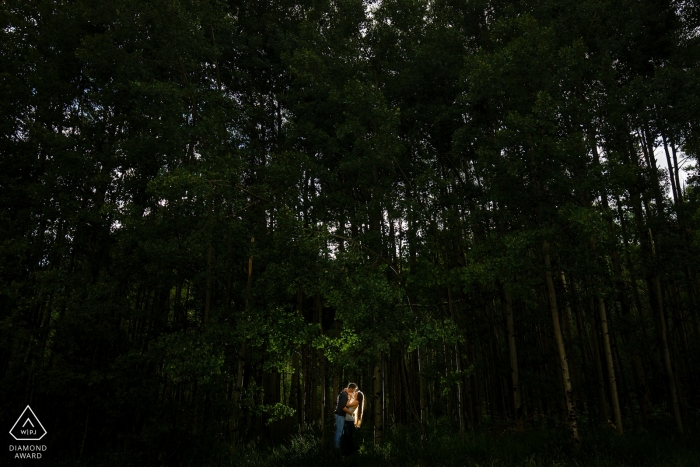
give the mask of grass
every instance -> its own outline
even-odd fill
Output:
[[[601,467],[605,466],[634,467],[700,467],[700,445],[697,431],[680,436],[666,426],[660,425],[645,429],[629,429],[622,437],[608,427],[593,429],[587,425],[582,431],[581,449],[574,452],[565,429],[553,427],[516,432],[506,426],[485,428],[460,434],[453,426],[443,423],[428,426],[425,440],[421,441],[420,431],[415,427],[394,428],[387,433],[385,442],[377,446],[373,444],[371,426],[365,426],[354,435],[360,451],[350,459],[336,460],[330,447],[331,431],[326,432],[327,446],[321,446],[319,434],[312,427],[289,437],[287,441],[275,446],[262,448],[252,444],[232,450],[224,446],[191,447],[182,451],[182,455],[156,459],[152,453],[121,453],[118,459],[104,454],[77,462],[50,465],[123,466],[137,465],[219,467],[337,467],[346,466],[411,467],[447,466],[484,467]]]
[[[461,435],[449,426],[432,426],[427,434],[427,438],[423,443],[417,428],[392,429],[383,445],[373,446],[371,429],[361,430],[358,434],[360,449],[351,461],[342,463],[334,459],[331,452],[320,447],[317,436],[298,434],[282,445],[262,451],[250,450],[230,465],[252,467],[283,466],[337,466],[341,465],[398,467],[441,466],[497,467],[515,466],[530,467],[566,467],[601,466],[637,467],[646,466],[673,467],[700,467],[700,447],[695,433],[678,436],[664,429],[631,431],[622,436],[608,428],[584,432],[581,450],[574,451],[565,431],[548,428],[517,433],[510,431],[500,433],[486,430],[471,431]]]

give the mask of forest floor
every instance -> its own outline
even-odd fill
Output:
[[[237,466],[261,467],[266,466],[380,466],[403,467],[438,466],[500,467],[512,466],[541,467],[625,466],[700,467],[700,443],[697,429],[683,436],[677,436],[671,427],[659,426],[648,429],[630,430],[621,436],[607,426],[594,431],[583,429],[581,447],[578,451],[573,450],[566,431],[552,427],[515,432],[507,427],[495,427],[461,434],[453,429],[437,426],[429,430],[425,441],[421,442],[419,430],[404,429],[391,431],[382,445],[373,446],[371,426],[356,433],[359,450],[354,456],[339,461],[328,451],[319,452],[317,443],[299,434],[283,445],[258,453],[250,453],[233,464]]]
[[[85,459],[80,463],[50,463],[59,466],[140,466],[145,465],[189,467],[360,467],[367,466],[390,467],[452,466],[479,467],[600,467],[607,466],[634,467],[700,467],[700,429],[695,425],[688,427],[685,435],[677,436],[669,420],[652,424],[645,428],[630,428],[621,436],[607,426],[596,428],[587,424],[581,425],[581,449],[574,450],[564,427],[549,426],[525,429],[519,432],[509,425],[495,425],[461,434],[455,427],[442,424],[428,426],[423,443],[418,427],[392,428],[387,434],[385,441],[378,446],[374,446],[372,426],[366,426],[354,433],[358,451],[352,457],[337,459],[330,448],[332,433],[328,430],[323,447],[318,433],[312,429],[298,433],[275,445],[262,448],[251,445],[231,451],[210,446],[203,451],[198,449],[156,461],[151,454],[123,453],[114,457],[103,454]]]

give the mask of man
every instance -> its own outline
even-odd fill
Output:
[[[334,439],[334,446],[336,454],[340,456],[340,440],[343,433],[345,422],[345,417],[346,413],[352,413],[346,406],[348,401],[349,395],[353,394],[357,387],[356,383],[349,383],[347,387],[341,391],[337,398],[335,412],[334,410],[335,416],[336,429]]]

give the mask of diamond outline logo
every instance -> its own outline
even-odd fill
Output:
[[[47,434],[47,430],[43,426],[38,418],[28,404],[27,406],[10,430],[9,433],[18,441],[39,441]],[[30,422],[31,426],[33,424],[30,419],[26,412],[29,411],[39,426],[43,430],[43,434],[39,437],[27,438],[18,438],[13,432],[13,431],[20,421],[26,416],[26,420]],[[23,426],[26,425],[26,421],[25,421]]]

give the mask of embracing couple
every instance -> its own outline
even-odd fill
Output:
[[[342,456],[349,456],[353,454],[355,450],[353,438],[353,432],[355,427],[361,427],[364,404],[364,396],[362,392],[358,390],[356,383],[349,383],[347,387],[341,391],[337,398],[335,412],[335,417],[336,427],[334,439],[334,447],[337,455],[341,455],[341,443],[342,445]]]

